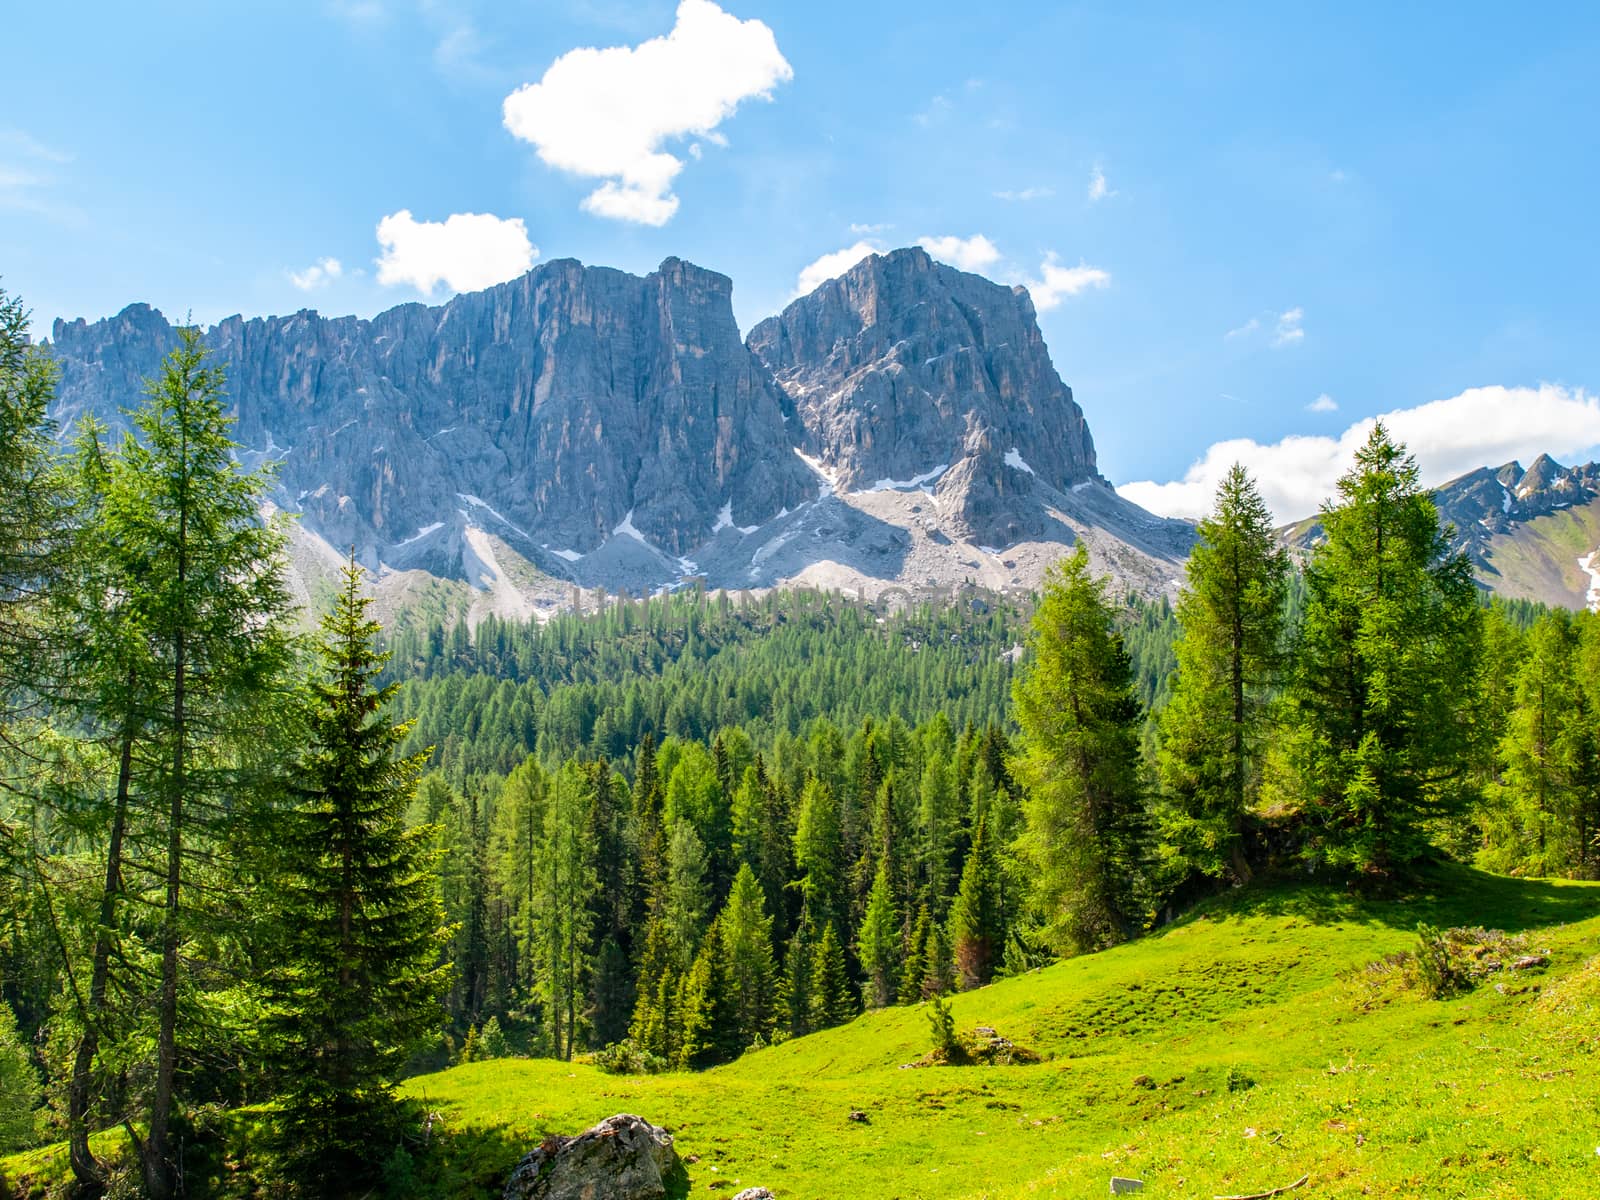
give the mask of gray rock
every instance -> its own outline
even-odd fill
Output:
[[[745,1189],[734,1196],[731,1200],[777,1200],[773,1193],[765,1187],[754,1187]]]
[[[227,318],[205,334],[224,368],[246,462],[278,461],[280,502],[336,547],[356,544],[364,556],[462,578],[467,568],[459,538],[413,538],[438,522],[451,529],[475,523],[559,574],[563,563],[550,549],[583,555],[614,539],[627,520],[658,554],[677,556],[707,540],[724,507],[738,526],[758,525],[816,495],[816,481],[793,452],[781,393],[738,335],[729,278],[670,257],[649,277],[555,260],[517,279],[434,307],[408,303],[369,320],[323,317],[312,311],[265,319]],[[115,424],[176,341],[176,331],[155,309],[135,304],[108,321],[55,322],[50,345],[62,369],[56,416],[65,423],[91,412]]]
[[[636,1115],[615,1115],[573,1138],[551,1135],[540,1147],[523,1158],[511,1174],[503,1193],[505,1200],[665,1200],[668,1180],[679,1166],[671,1135]]]
[[[752,330],[748,345],[772,371],[803,421],[808,449],[836,472],[842,490],[868,488],[881,481],[911,481],[938,471],[937,496],[958,518],[961,532],[984,544],[1002,546],[1049,531],[1037,484],[1065,493],[1076,484],[1099,480],[1093,443],[1081,410],[1051,364],[1028,293],[935,262],[919,247],[869,257]]]

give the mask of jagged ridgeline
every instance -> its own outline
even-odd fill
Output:
[[[348,546],[372,572],[384,611],[411,602],[430,578],[471,588],[472,616],[541,617],[579,602],[578,588],[640,593],[702,579],[709,588],[749,589],[788,584],[948,594],[965,583],[1025,593],[1072,543],[1087,542],[1097,571],[1147,595],[1171,589],[1194,538],[1190,524],[1159,519],[1120,498],[1099,472],[1086,419],[1050,360],[1027,293],[935,262],[919,248],[872,256],[739,338],[729,278],[673,258],[645,277],[560,259],[515,280],[435,306],[408,303],[369,320],[304,312],[285,317],[225,319],[204,334],[225,374],[245,464],[277,463],[273,503],[301,515],[292,546],[295,585],[303,600],[323,592]],[[178,336],[160,312],[135,304],[109,320],[56,322],[49,346],[62,371],[54,413],[65,429],[86,413],[115,423]]]

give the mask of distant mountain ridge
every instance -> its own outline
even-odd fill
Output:
[[[1442,523],[1455,527],[1454,549],[1467,553],[1480,586],[1496,594],[1575,609],[1600,607],[1600,462],[1568,467],[1543,454],[1525,470],[1518,462],[1476,469],[1432,490]],[[1320,518],[1312,517],[1281,530],[1281,536],[1293,549],[1308,550],[1322,537]]]
[[[749,588],[801,583],[861,590],[1036,586],[1047,564],[1082,537],[1100,569],[1125,586],[1152,593],[1173,587],[1194,538],[1189,523],[1159,519],[1118,496],[1098,473],[1086,419],[1049,360],[1028,294],[937,263],[919,248],[871,256],[739,339],[728,277],[671,257],[646,277],[557,259],[509,282],[436,305],[404,304],[368,320],[303,311],[286,317],[228,318],[204,333],[226,371],[245,463],[277,463],[276,505],[302,514],[293,555],[304,595],[350,545],[391,591],[439,580],[470,584],[474,610],[536,617],[575,602],[578,588],[642,591],[699,581],[710,587]],[[132,305],[107,321],[56,321],[49,344],[62,368],[56,415],[64,425],[89,412],[115,423],[176,341],[176,329],[148,305]]]

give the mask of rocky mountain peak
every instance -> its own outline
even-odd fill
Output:
[[[937,480],[935,493],[972,537],[1000,546],[1045,531],[1049,521],[1029,498],[1039,483],[1062,493],[1084,483],[1102,483],[1084,416],[1052,365],[1028,294],[937,262],[919,247],[871,255],[752,330],[747,344],[770,370],[802,421],[806,448],[849,490]]]

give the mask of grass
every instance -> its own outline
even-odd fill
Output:
[[[548,1132],[575,1132],[615,1112],[634,1112],[671,1129],[688,1164],[690,1196],[725,1196],[759,1183],[786,1200],[1105,1196],[1112,1173],[1144,1179],[1146,1197],[1253,1194],[1311,1175],[1295,1198],[1600,1196],[1600,1090],[1593,1084],[1600,1027],[1600,885],[1511,880],[1450,866],[1404,897],[1373,902],[1310,884],[1256,888],[1216,899],[1156,936],[954,997],[958,1029],[986,1025],[1049,1058],[1037,1066],[911,1067],[931,1046],[925,1010],[901,1007],[867,1015],[847,1026],[769,1048],[707,1073],[625,1078],[550,1060],[498,1060],[413,1079],[404,1091],[442,1119],[443,1134],[422,1180],[426,1196],[496,1196],[515,1160]],[[1549,968],[1500,977],[1450,1000],[1430,1000],[1397,984],[1374,991],[1357,977],[1368,962],[1415,945],[1415,925],[1483,925],[1527,933],[1530,947],[1551,952]],[[0,1176],[17,1181],[20,1159],[0,1162]]]
[[[1104,1196],[1112,1173],[1142,1178],[1149,1196],[1205,1196],[1262,1191],[1311,1175],[1303,1196],[1523,1197],[1600,1195],[1600,1091],[1592,1084],[1600,1027],[1600,885],[1508,880],[1450,867],[1406,898],[1372,903],[1309,886],[1277,887],[1217,900],[1161,934],[1103,954],[1064,963],[954,998],[958,1028],[987,1025],[1052,1058],[1037,1066],[907,1068],[930,1048],[925,1011],[899,1008],[868,1015],[848,1026],[749,1054],[732,1065],[698,1075],[613,1078],[584,1065],[514,1059],[474,1064],[412,1081],[406,1090],[445,1118],[450,1150],[435,1184],[438,1195],[494,1194],[515,1158],[547,1131],[574,1132],[614,1112],[633,1111],[672,1129],[691,1164],[692,1194],[714,1195],[761,1183],[786,1198]],[[1415,943],[1415,925],[1481,924],[1530,932],[1530,944],[1552,951],[1551,966],[1442,1002],[1394,988],[1367,1007],[1348,972]],[[850,1122],[851,1110],[867,1112],[869,1124]]]

